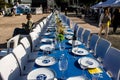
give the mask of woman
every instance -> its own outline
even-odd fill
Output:
[[[105,8],[104,10],[104,14],[103,12],[100,17],[99,24],[100,29],[99,34],[101,36],[102,31],[105,30],[105,38],[109,37],[108,36],[109,29],[111,18],[111,16],[108,8]]]

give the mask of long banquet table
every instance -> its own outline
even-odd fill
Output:
[[[66,44],[64,44],[65,48],[63,51],[60,51],[59,48],[59,44],[58,42],[55,46],[55,49],[50,52],[48,56],[52,56],[53,57],[56,59],[56,63],[54,65],[48,66],[40,66],[35,63],[33,67],[33,70],[40,68],[47,68],[51,69],[55,72],[56,76],[55,77],[59,80],[62,75],[62,73],[59,69],[58,64],[59,59],[61,55],[61,54],[65,54],[66,57],[67,55],[68,63],[68,67],[64,74],[64,75],[66,78],[66,79],[70,77],[79,76],[83,75],[83,73],[84,71],[84,73],[87,77],[88,78],[90,79],[88,80],[92,80],[92,73],[91,75],[88,71],[88,69],[86,69],[83,71],[83,70],[80,66],[80,64],[78,64],[78,59],[87,56],[85,57],[89,57],[94,58],[94,57],[91,53],[87,55],[81,56],[75,55],[71,52],[72,48],[71,44],[68,43],[69,40],[65,38],[63,42]],[[100,73],[102,77],[98,77],[100,78],[97,80],[112,80],[106,73],[104,69],[100,67],[99,67],[102,71],[102,73]],[[54,35],[52,35],[56,32],[53,31],[51,35],[50,33],[49,37],[48,35],[44,35],[43,33],[42,38],[54,38]],[[43,51],[41,50],[39,50],[38,57],[43,56]],[[83,45],[85,44],[82,44],[77,47],[85,49],[87,48]],[[49,23],[48,27],[51,26],[52,22],[53,24],[54,22],[55,21],[51,20]],[[40,46],[45,44],[46,43],[42,42],[38,45]],[[65,36],[67,35],[66,33]],[[52,19],[54,18],[50,18]]]

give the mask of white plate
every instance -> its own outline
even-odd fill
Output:
[[[65,31],[65,34],[68,34],[73,35],[74,33],[69,31]]]
[[[76,40],[75,39],[75,44],[73,45],[77,45],[75,46],[82,44],[80,41]],[[69,40],[68,43],[72,45],[72,41],[74,40]]]
[[[68,39],[72,39],[74,37],[71,35],[66,35],[67,40]]]
[[[88,68],[94,68],[99,67],[99,65],[98,61],[95,60],[95,59],[88,57],[82,57],[84,58],[80,58],[78,61],[79,64]]]
[[[81,48],[76,47],[72,49],[72,53],[76,54],[77,55],[86,55],[90,53],[86,50],[82,48]]]
[[[48,33],[44,33],[44,35],[51,35],[51,32],[46,32]]]
[[[53,48],[53,46],[49,44],[45,44],[41,46],[40,45],[40,49],[44,51],[51,51]]]
[[[32,70],[27,76],[27,80],[37,80],[39,76],[40,77],[44,77],[44,80],[53,80],[55,76],[55,73],[51,70],[47,68],[37,68],[39,69]],[[41,78],[41,80],[42,80],[42,79]]]
[[[40,56],[42,57],[38,57],[35,61],[36,64],[42,66],[48,66],[52,65],[56,63],[56,59],[54,57],[48,56]]]
[[[54,39],[44,38],[40,40],[42,41],[40,42],[52,42],[53,40]]]
[[[87,78],[83,76],[74,76],[76,77],[71,77],[66,80],[87,80]]]

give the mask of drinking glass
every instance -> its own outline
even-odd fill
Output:
[[[60,42],[59,45],[60,52],[61,50],[62,52],[65,48],[65,43],[64,42]]]
[[[59,60],[59,69],[62,73],[61,79],[64,80],[65,80],[65,77],[64,75],[65,69],[66,71],[68,66],[68,62],[67,58],[64,57],[66,56],[62,56]]]

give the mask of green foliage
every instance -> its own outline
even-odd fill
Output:
[[[62,41],[64,40],[64,34],[58,34],[57,39],[57,40],[61,42]]]
[[[0,8],[4,8],[6,4],[6,7],[11,7],[12,5],[5,2],[5,0],[0,0]]]

